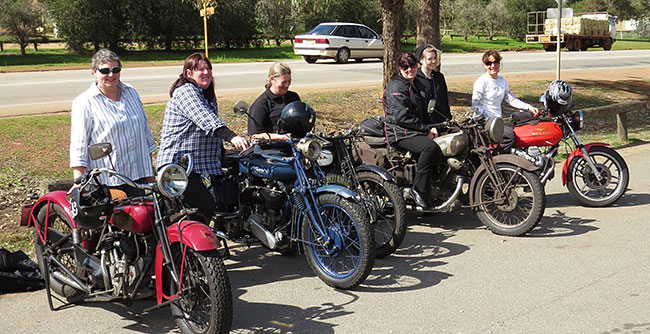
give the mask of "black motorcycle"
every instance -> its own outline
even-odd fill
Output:
[[[363,164],[359,156],[357,144],[358,139],[358,130],[354,129],[345,134],[340,133],[320,134],[316,136],[323,143],[323,148],[317,162],[326,174],[327,182],[331,184],[339,184],[356,191],[361,196],[361,203],[370,220],[371,225],[374,230],[376,249],[374,254],[378,258],[386,257],[395,251],[401,243],[405,235],[407,227],[406,218],[406,205],[401,192],[393,176],[388,172],[379,166]]]

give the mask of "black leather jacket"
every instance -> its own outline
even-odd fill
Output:
[[[445,79],[443,74],[433,70],[431,79],[427,78],[421,69],[418,69],[417,74],[414,80],[415,85],[424,95],[425,100],[427,104],[430,99],[436,100],[435,112],[429,115],[432,123],[439,123],[448,120],[452,118],[448,100],[448,91]]]
[[[408,81],[400,75],[389,82],[383,94],[383,105],[387,120],[385,127],[387,139],[391,145],[402,139],[420,135],[427,135],[431,128],[429,117],[426,111],[426,102],[419,90]]]

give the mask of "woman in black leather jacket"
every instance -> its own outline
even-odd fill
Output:
[[[408,191],[417,205],[426,208],[430,207],[427,192],[435,158],[440,156],[440,149],[433,139],[438,136],[438,130],[433,126],[426,109],[427,102],[414,84],[418,63],[414,55],[409,52],[402,52],[398,63],[399,73],[387,86],[383,95],[383,104],[387,119],[386,128],[386,137],[390,144],[407,150],[418,155],[417,169],[412,188]]]

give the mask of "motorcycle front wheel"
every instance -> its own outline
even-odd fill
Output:
[[[591,168],[583,156],[576,156],[570,164],[567,173],[567,187],[571,195],[584,206],[595,207],[600,207],[609,205],[617,201],[625,192],[627,188],[629,180],[629,170],[623,158],[615,151],[610,148],[601,146],[592,146],[589,150],[589,154],[595,164],[598,171],[603,178],[599,181]]]
[[[34,231],[34,239],[35,251],[41,273],[43,277],[49,276],[49,286],[52,291],[61,296],[70,299],[74,299],[84,294],[84,292],[73,287],[66,283],[72,280],[66,272],[47,259],[50,254],[70,272],[81,277],[82,273],[82,269],[74,254],[74,248],[72,242],[72,225],[63,208],[53,202],[49,206],[45,205],[41,207],[36,216],[36,222],[38,229]]]
[[[374,255],[375,249],[373,232],[369,225],[366,215],[362,213],[361,208],[340,196],[332,194],[322,194],[317,197],[318,208],[314,214],[319,214],[322,219],[327,236],[325,238],[320,235],[315,227],[315,223],[310,220],[306,214],[302,214],[302,238],[305,255],[310,266],[320,279],[330,286],[341,289],[350,289],[362,283],[368,276],[374,264]]]
[[[375,241],[375,258],[382,258],[391,254],[399,247],[405,236],[407,227],[406,218],[406,205],[404,199],[400,190],[396,184],[386,180],[374,173],[362,172],[358,174],[358,179],[362,189],[367,193],[375,211],[376,219],[371,224],[374,231]]]
[[[170,289],[178,294],[180,298],[171,304],[171,310],[176,322],[182,333],[191,334],[205,333],[214,334],[222,334],[229,333],[231,327],[233,312],[231,289],[225,266],[217,250],[203,251],[196,251],[186,246],[182,252],[177,246],[173,251],[173,255],[177,270],[182,270],[180,275],[181,281],[181,292],[171,279],[170,281]]]
[[[545,195],[543,186],[539,178],[533,173],[521,169],[514,165],[499,162],[496,166],[496,172],[500,174],[502,180],[509,184],[503,197],[498,196],[497,185],[487,169],[478,176],[473,195],[475,204],[477,204],[477,215],[481,222],[485,225],[495,234],[513,236],[518,236],[526,233],[535,227],[541,219],[545,206]]]

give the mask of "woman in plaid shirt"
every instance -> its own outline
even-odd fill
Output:
[[[218,110],[212,74],[212,66],[208,58],[203,54],[198,52],[189,56],[185,61],[182,73],[172,86],[170,90],[170,98],[166,106],[161,135],[160,149],[156,163],[159,168],[170,163],[180,163],[182,157],[186,154],[192,155],[194,165],[193,170],[189,176],[189,183],[184,195],[184,204],[198,209],[199,218],[208,224],[215,210],[215,203],[209,191],[203,183],[202,175],[213,178],[222,174],[221,161],[222,141],[226,140],[232,143],[237,149],[242,150],[248,147],[247,141],[230,130],[218,115]]]

